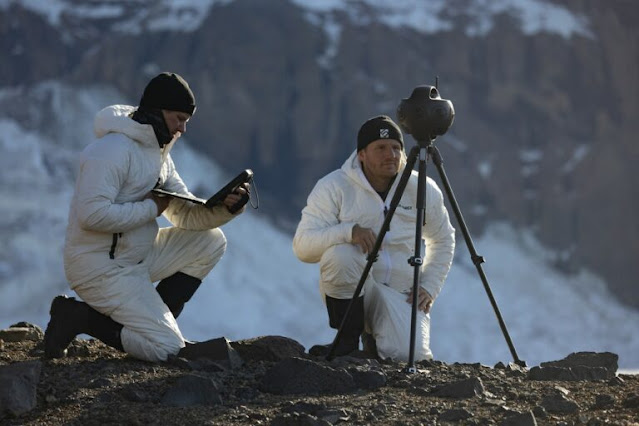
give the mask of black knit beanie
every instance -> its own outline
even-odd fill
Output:
[[[361,127],[358,133],[357,140],[357,151],[360,151],[373,142],[380,139],[390,139],[397,140],[404,147],[402,134],[400,128],[395,124],[391,118],[385,115],[380,115],[367,120]]]
[[[151,80],[147,85],[145,89],[139,105],[142,107],[162,109],[167,110],[184,112],[192,115],[196,108],[194,95],[188,84],[182,77],[175,73],[163,72]]]

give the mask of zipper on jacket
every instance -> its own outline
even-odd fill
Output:
[[[114,255],[118,241],[118,238],[122,236],[122,233],[113,233],[112,236],[112,243],[111,248],[109,252],[109,257],[110,259],[114,259]]]

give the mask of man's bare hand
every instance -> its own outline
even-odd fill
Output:
[[[352,244],[359,246],[364,253],[370,253],[373,248],[377,238],[377,236],[373,230],[369,228],[364,228],[355,223],[352,229]]]
[[[432,306],[433,300],[432,296],[422,287],[420,285],[418,288],[419,295],[418,296],[418,309],[425,313],[429,313]],[[412,304],[413,300],[412,288],[408,294],[407,303]]]
[[[161,196],[151,191],[145,195],[144,199],[152,199],[155,203],[157,207],[157,212],[158,210],[157,216],[159,217],[168,206],[170,202],[170,197],[166,196]]]
[[[243,183],[235,189],[235,191],[231,193],[223,200],[223,204],[229,209],[241,200],[241,199],[244,194],[248,194],[249,190],[249,183]],[[235,214],[243,212],[246,206],[244,206],[239,210]]]

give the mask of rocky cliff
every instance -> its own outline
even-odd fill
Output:
[[[311,13],[296,2],[248,0],[214,3],[209,10],[188,9],[173,17],[183,30],[154,30],[154,19],[166,12],[164,3],[96,2],[93,19],[79,18],[78,11],[86,2],[68,0],[77,9],[55,15],[39,13],[11,1],[0,3],[1,87],[16,89],[54,78],[78,87],[97,84],[113,86],[128,98],[121,101],[136,103],[147,79],[161,70],[173,70],[187,77],[196,94],[199,109],[189,126],[188,139],[232,173],[247,166],[255,170],[265,212],[291,230],[316,179],[340,165],[354,148],[356,131],[366,118],[383,112],[394,117],[397,104],[418,84],[433,84],[439,75],[441,96],[454,102],[457,119],[447,134],[435,140],[471,233],[479,234],[490,221],[505,221],[535,230],[536,236],[549,247],[549,259],[568,274],[585,266],[604,276],[619,299],[639,308],[639,288],[633,285],[639,273],[639,228],[632,212],[639,209],[636,133],[639,129],[638,5],[631,1],[562,0],[553,2],[581,19],[584,30],[564,34],[548,31],[528,31],[525,20],[508,10],[494,14],[489,31],[469,31],[480,27],[476,2],[464,0],[449,3],[437,16],[450,24],[447,30],[429,32],[426,19],[423,29],[390,25],[381,19],[390,9],[372,8],[365,2],[352,2],[355,11],[337,10]],[[20,110],[6,109],[1,114],[19,118]]]

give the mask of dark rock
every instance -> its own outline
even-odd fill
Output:
[[[544,407],[542,406],[535,406],[532,411],[536,418],[540,418],[541,419],[546,418],[548,417],[548,413]]]
[[[146,392],[136,388],[129,387],[121,392],[121,396],[126,400],[132,402],[146,402],[152,399]]]
[[[18,342],[26,340],[32,340],[36,341],[41,340],[41,337],[36,334],[32,329],[25,327],[11,327],[7,329],[0,330],[0,338],[7,342]]]
[[[44,339],[44,332],[40,326],[26,322],[22,321],[11,325],[9,328],[28,328],[30,331],[28,340],[37,341]]]
[[[354,380],[357,387],[361,389],[376,389],[385,386],[387,382],[387,376],[383,371],[358,368],[353,368],[348,370],[351,374]]]
[[[603,409],[608,408],[614,405],[615,401],[615,399],[612,395],[604,394],[600,394],[596,396],[595,401],[593,408],[598,409]]]
[[[625,384],[625,383],[624,379],[618,376],[611,378],[608,382],[609,385],[614,386],[624,386]]]
[[[557,414],[571,414],[577,412],[579,409],[578,405],[573,401],[569,399],[561,393],[555,393],[557,394],[545,396],[541,402],[541,406],[543,406],[547,412]]]
[[[259,397],[261,393],[257,389],[250,387],[243,387],[238,389],[235,393],[236,397],[241,401],[245,402],[252,401]]]
[[[315,414],[317,412],[321,410],[325,410],[326,406],[322,404],[311,403],[303,401],[299,401],[293,404],[285,406],[282,411],[286,413],[292,413],[296,412],[301,413]]]
[[[441,421],[446,421],[455,422],[459,421],[466,420],[474,416],[473,413],[465,409],[450,409],[444,411],[439,415],[438,419]]]
[[[161,398],[161,403],[172,406],[181,407],[187,407],[195,405],[217,405],[223,403],[218,386],[213,379],[196,375],[188,375],[178,379],[175,385],[168,390]]]
[[[562,360],[545,362],[540,363],[540,366],[545,367],[569,367],[578,366],[603,367],[616,372],[618,367],[618,355],[610,352],[575,352],[577,353],[572,353]]]
[[[480,378],[475,377],[472,378],[445,385],[437,387],[432,393],[433,395],[441,397],[466,398],[482,395],[485,391],[483,384]]]
[[[627,398],[622,402],[622,406],[626,408],[639,408],[639,395],[635,394],[629,394]]]
[[[14,416],[18,416],[35,408],[37,403],[36,396],[36,392],[42,365],[40,361],[27,361],[4,366],[0,366],[0,418],[7,414]]]
[[[527,411],[529,412],[515,414],[505,417],[500,424],[500,426],[537,426],[537,422],[535,416],[532,411]]]
[[[261,382],[260,386],[263,391],[276,394],[300,394],[341,393],[353,391],[356,387],[352,375],[342,369],[338,370],[319,364],[313,361],[300,358],[288,358],[281,361],[270,369],[266,373]]]
[[[178,357],[194,361],[203,359],[222,363],[233,369],[238,368],[243,364],[243,360],[237,352],[231,345],[228,339],[221,337],[202,342],[188,343],[186,347],[182,348],[178,354]]]
[[[305,352],[305,348],[295,340],[286,337],[278,336],[263,336],[250,339],[232,342],[231,345],[240,355],[245,361],[279,361],[286,358],[293,357],[301,357]]]
[[[182,358],[172,355],[171,354],[167,360],[169,364],[185,369],[195,371],[220,372],[228,370],[231,366],[229,362],[220,361],[220,362],[204,358],[200,358],[193,360]]]
[[[607,380],[615,377],[615,372],[607,368],[596,366],[575,365],[570,367],[553,366],[533,367],[528,374],[528,378],[532,380],[547,381],[561,380],[566,381],[578,381],[601,380]]]
[[[100,377],[98,378],[90,381],[87,387],[90,388],[96,389],[97,388],[104,388],[108,387],[112,385],[112,380],[108,378],[104,377]]]

